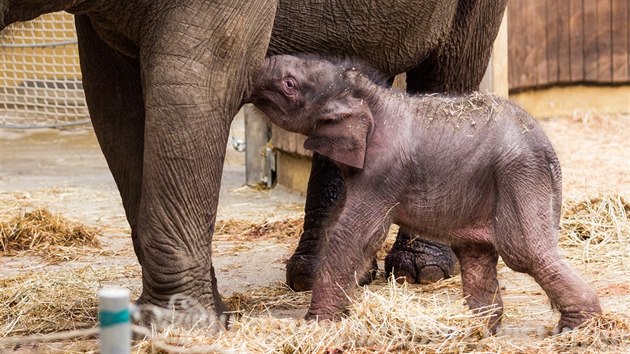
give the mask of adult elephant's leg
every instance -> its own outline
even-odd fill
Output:
[[[444,44],[431,53],[423,62],[407,73],[407,91],[412,94],[441,92],[462,93],[478,90],[490,57],[493,43],[501,23],[507,0],[476,0],[472,1],[459,1],[452,28]],[[401,228],[396,241],[386,259],[385,265],[387,274],[393,272],[396,277],[403,277],[412,282],[421,283],[430,282],[449,277],[458,271],[456,257],[449,247],[436,243],[425,241],[422,235],[415,235]]]
[[[211,243],[215,220],[223,162],[230,122],[240,106],[243,97],[249,94],[252,75],[262,63],[268,42],[275,12],[275,1],[247,1],[241,0],[229,2],[188,1],[185,6],[169,6],[159,11],[160,17],[153,22],[156,27],[145,29],[144,46],[140,48],[146,113],[141,203],[138,218],[139,242],[143,255],[143,288],[140,300],[164,307],[180,308],[193,301],[206,310],[210,320],[227,320],[222,314],[225,308],[218,291],[212,260]]]
[[[79,48],[83,85],[93,127],[102,150],[121,196],[127,219],[130,224],[134,249],[139,260],[142,264],[142,256],[138,241],[137,217],[140,199],[143,157],[144,111],[139,62],[113,50],[97,36],[89,18],[83,14],[75,17]]]
[[[324,238],[325,225],[331,215],[344,191],[343,180],[341,173],[333,161],[316,153],[312,157],[311,171],[307,188],[304,223],[304,230],[300,238],[297,248],[287,263],[286,274],[286,282],[294,291],[306,291],[311,289],[318,264],[317,260],[320,239]]]
[[[412,93],[433,93],[437,92],[462,93],[478,90],[490,58],[493,44],[499,29],[508,0],[472,0],[470,1],[459,1],[451,30],[441,46],[437,47],[422,63],[407,73],[407,90]]]

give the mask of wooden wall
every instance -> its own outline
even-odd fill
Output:
[[[595,83],[604,84],[629,82],[630,0],[511,0],[508,5],[509,59],[509,86],[511,91],[535,87],[573,83]]]

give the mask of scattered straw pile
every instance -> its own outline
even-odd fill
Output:
[[[605,195],[603,196],[598,196],[585,200],[570,200],[566,201],[563,207],[563,218],[561,224],[562,235],[565,237],[561,241],[567,246],[572,245],[581,246],[585,241],[592,244],[621,243],[627,243],[630,239],[630,202],[620,195]]]
[[[630,316],[617,314],[603,314],[582,325],[580,328],[554,336],[546,338],[541,342],[541,348],[549,352],[575,352],[582,351],[589,352],[610,350],[615,351],[624,352],[623,348],[630,351]]]
[[[58,214],[54,215],[46,209],[38,209],[30,212],[23,212],[7,221],[0,221],[0,255],[7,255],[14,256],[19,254],[36,255],[42,256],[53,262],[68,260],[68,248],[82,247],[99,248],[100,244],[96,237],[100,230],[66,220]]]
[[[579,200],[566,200],[563,206],[563,216],[561,223],[559,242],[562,248],[569,251],[573,249],[580,251],[578,255],[580,261],[585,263],[598,262],[608,262],[613,259],[621,260],[630,254],[630,202],[625,197],[618,195],[603,195]]]
[[[0,279],[0,337],[33,334],[41,334],[83,328],[93,327],[96,323],[97,290],[105,284],[114,281],[140,277],[139,269],[135,267],[101,268],[84,267],[79,269],[53,272],[29,272],[9,279]]]
[[[510,353],[594,352],[594,351],[630,352],[630,301],[618,313],[604,313],[576,330],[556,336],[541,335],[540,328],[547,332],[558,313],[543,319],[521,321],[523,313],[537,311],[522,304],[508,304],[505,321],[511,328],[518,330],[523,322],[529,324],[522,332],[488,337],[483,316],[473,315],[462,302],[459,276],[430,286],[397,285],[395,282],[384,284],[383,279],[358,293],[347,317],[337,322],[307,322],[301,319],[310,301],[310,293],[295,293],[281,284],[236,294],[225,299],[234,314],[229,332],[213,333],[200,329],[194,330],[175,328],[153,334],[153,336],[137,343],[136,349],[139,353],[202,352],[202,353],[222,352],[240,353],[510,352]],[[140,278],[139,269],[119,268],[115,270],[85,268],[63,273],[31,272],[11,279],[0,280],[0,337],[35,333],[51,333],[70,329],[92,327],[95,324],[96,291],[103,283],[122,278]],[[630,264],[630,205],[625,197],[609,195],[565,202],[559,242],[562,248],[579,255],[572,260],[578,263],[601,262],[609,267],[613,260],[619,264]],[[231,220],[217,225],[217,234],[228,240],[297,239],[302,225],[300,220],[270,222],[259,225]],[[605,300],[627,301],[623,294],[627,293],[624,282],[630,283],[630,272],[620,272],[618,277],[609,280],[626,293],[600,292],[606,310]],[[522,294],[539,293],[540,289],[523,289]],[[290,318],[279,318],[278,313],[289,314]],[[540,328],[532,330],[531,324]]]
[[[229,331],[217,334],[200,331],[171,330],[161,334],[141,345],[141,352],[149,353],[165,344],[169,346],[182,346],[191,351],[211,352],[211,345],[216,352],[221,352],[220,348],[228,348],[234,352],[263,353],[309,353],[340,352],[365,353],[391,351],[402,351],[439,348],[439,350],[452,352],[464,350],[488,335],[482,318],[474,315],[468,311],[461,300],[451,303],[444,301],[450,298],[448,294],[429,295],[412,291],[405,285],[398,285],[391,281],[388,285],[373,291],[366,289],[353,304],[348,317],[336,322],[307,322],[301,319],[277,319],[269,316],[255,317],[244,316],[238,321],[233,322]]]
[[[335,323],[311,323],[298,319],[272,318],[275,309],[297,310],[298,317],[304,313],[310,299],[309,294],[295,293],[283,286],[275,286],[233,295],[225,300],[231,308],[245,315],[241,317],[234,316],[230,331],[218,334],[201,331],[173,330],[160,333],[140,344],[140,352],[166,352],[179,350],[198,352],[308,353],[436,352],[507,352],[526,353],[614,351],[623,352],[630,349],[630,313],[616,314],[607,313],[590,321],[576,330],[556,336],[539,337],[540,329],[518,335],[488,336],[482,318],[472,315],[462,303],[459,277],[425,287],[410,287],[393,284],[376,284],[365,289],[354,303],[347,318]],[[629,205],[623,197],[610,195],[594,197],[586,200],[568,200],[565,204],[560,236],[561,246],[577,250],[598,248],[610,252],[601,255],[597,261],[606,262],[612,249],[630,262],[630,238]],[[547,331],[554,323],[539,323]],[[513,317],[512,326],[519,320]],[[588,262],[587,258],[579,258],[583,262]]]
[[[288,219],[277,221],[265,221],[261,223],[253,223],[248,221],[236,220],[219,221],[216,226],[214,235],[215,239],[221,239],[233,241],[255,241],[264,239],[280,241],[290,239],[298,239],[303,229],[303,219]]]

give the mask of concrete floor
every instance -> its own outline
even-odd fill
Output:
[[[91,129],[62,131],[50,129],[37,130],[0,130],[0,216],[14,215],[19,210],[29,210],[42,207],[58,212],[65,217],[104,229],[103,242],[106,248],[124,251],[114,259],[99,257],[89,260],[80,260],[71,265],[58,265],[53,267],[76,266],[83,264],[105,265],[113,263],[138,265],[133,253],[127,224],[119,195],[108,168]],[[281,187],[270,190],[258,190],[245,186],[244,152],[236,152],[230,143],[227,147],[219,201],[218,220],[233,219],[257,221],[301,217],[304,198]],[[290,256],[292,246],[287,244],[269,244],[268,240],[249,245],[245,251],[229,252],[235,245],[228,241],[215,241],[213,245],[215,253],[214,262],[221,292],[226,295],[255,286],[266,286],[275,281],[284,281],[284,267],[283,260]],[[43,266],[39,259],[28,257],[21,258],[0,257],[2,268],[0,276],[6,276],[32,268]],[[239,138],[244,137],[242,118],[236,118],[230,135]]]

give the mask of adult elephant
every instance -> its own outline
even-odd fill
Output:
[[[507,0],[392,0],[386,4],[376,1],[197,0],[0,0],[0,29],[14,22],[30,20],[42,14],[64,10],[75,15],[85,95],[96,135],[119,190],[132,232],[134,250],[142,267],[143,289],[139,301],[166,307],[174,294],[194,299],[213,315],[221,314],[225,308],[217,289],[211,255],[211,247],[223,161],[230,122],[251,90],[251,83],[266,54],[292,54],[300,52],[355,56],[391,75],[407,71],[408,89],[412,92],[452,91],[459,92],[476,89],[483,75]],[[342,180],[330,163],[316,155],[308,193],[304,234],[288,268],[289,282],[298,289],[308,289],[315,264],[313,256],[322,233],[318,220],[334,207]],[[397,243],[393,258],[394,268],[410,274],[423,266],[409,261],[417,247],[408,246],[411,236],[404,234]]]

